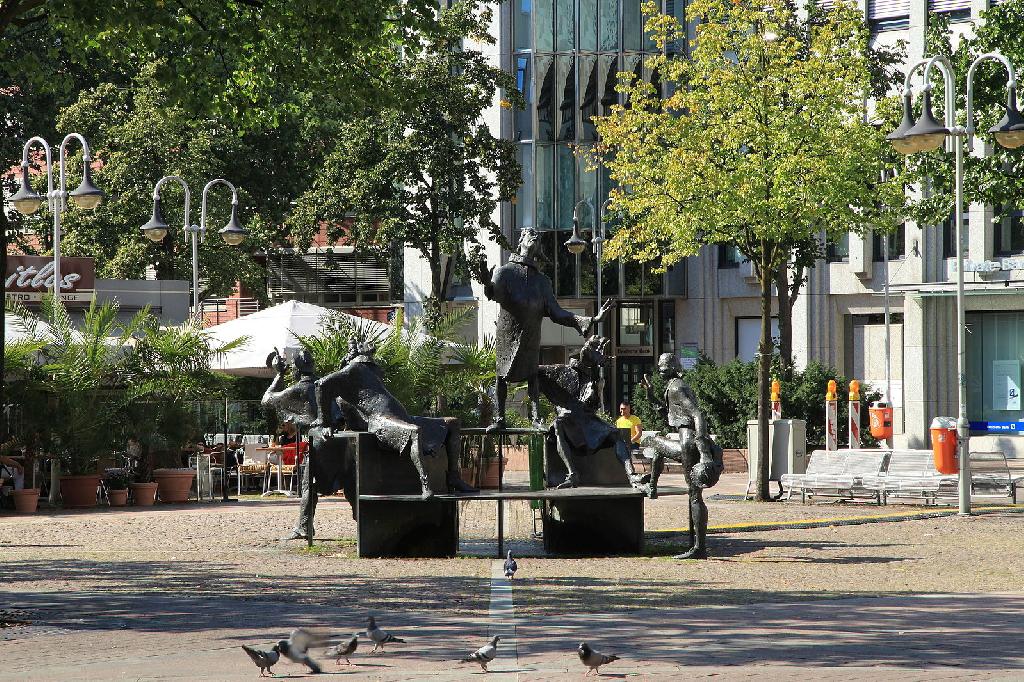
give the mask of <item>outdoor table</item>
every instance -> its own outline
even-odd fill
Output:
[[[292,490],[283,488],[283,469],[284,453],[281,447],[263,447],[255,448],[256,452],[267,452],[267,460],[268,466],[275,466],[277,470],[277,490],[265,490],[262,495],[264,497],[271,495],[278,494],[289,496],[295,496]]]

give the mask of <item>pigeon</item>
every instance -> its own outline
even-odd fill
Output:
[[[265,676],[265,672],[269,672],[273,675],[271,667],[277,663],[280,657],[278,645],[274,645],[270,650],[266,651],[257,649],[246,645],[242,645],[243,649],[251,659],[260,669],[260,677]]]
[[[304,629],[299,628],[292,631],[288,640],[281,640],[277,646],[282,654],[291,661],[308,666],[312,673],[321,673],[322,671],[319,665],[307,653],[310,647],[314,644],[314,639],[311,633]]]
[[[341,658],[345,659],[347,664],[352,665],[348,658],[356,651],[358,644],[358,634],[353,634],[349,640],[340,643],[328,649],[325,653],[326,658],[334,658],[339,666]]]
[[[620,659],[615,655],[606,655],[593,650],[586,642],[581,642],[578,649],[578,653],[580,660],[585,666],[589,668],[587,675],[594,671],[599,671],[599,667]]]
[[[489,672],[486,665],[495,659],[497,651],[497,644],[500,638],[496,636],[491,639],[490,643],[478,649],[467,657],[460,660],[461,663],[475,662],[479,664],[484,672]]]
[[[512,557],[512,553],[510,549],[507,554],[507,558],[504,563],[504,574],[507,579],[511,580],[518,568],[516,561]]]
[[[398,638],[378,627],[373,616],[368,617],[367,635],[374,643],[374,648],[370,651],[373,653],[379,650],[383,651],[383,645],[386,643],[405,643],[404,639]]]

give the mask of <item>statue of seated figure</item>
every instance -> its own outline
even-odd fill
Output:
[[[344,423],[348,430],[369,432],[376,436],[381,445],[402,454],[408,453],[419,475],[423,498],[428,500],[434,493],[428,480],[422,457],[433,455],[442,448],[446,451],[448,462],[447,484],[457,492],[475,492],[473,488],[462,480],[459,470],[459,461],[461,452],[460,423],[457,418],[446,417],[438,418],[409,415],[406,409],[384,385],[382,368],[374,361],[374,345],[353,340],[349,340],[349,352],[338,370],[316,381],[315,390],[319,419],[327,430],[334,426],[325,415],[332,415],[332,402],[336,402],[344,416]]]
[[[581,456],[590,455],[604,448],[613,448],[632,486],[647,493],[647,477],[636,474],[633,466],[628,445],[623,439],[618,429],[598,416],[597,411],[600,401],[600,370],[609,360],[605,353],[609,339],[595,335],[588,338],[578,355],[565,365],[543,365],[539,367],[539,389],[556,406],[556,417],[551,427],[557,446],[557,451],[568,472],[565,479],[556,488],[576,487],[579,483],[579,475],[570,455]]]

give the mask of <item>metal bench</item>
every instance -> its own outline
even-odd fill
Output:
[[[880,492],[884,502],[888,497],[919,498],[926,504],[934,504],[940,499],[954,499],[958,497],[959,474],[942,474],[935,469],[932,450],[894,450],[885,473],[876,478],[865,481],[865,485]],[[971,495],[1007,497],[1016,502],[1016,483],[1008,467],[1005,453],[993,452],[970,452],[971,472]]]
[[[865,486],[864,482],[878,476],[887,466],[889,450],[867,449],[848,449],[835,451],[817,450],[812,452],[808,462],[807,471],[803,474],[784,474],[781,481],[784,490],[788,489],[787,499],[791,499],[794,492],[799,491],[802,502],[806,502],[808,497],[827,497],[852,500],[857,499],[874,499],[878,505],[882,503],[882,494],[878,490]]]

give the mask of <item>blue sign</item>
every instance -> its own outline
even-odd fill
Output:
[[[970,421],[970,427],[971,431],[976,431],[994,433],[1016,434],[1019,433],[1024,434],[1024,420],[1020,421],[1008,422],[974,421]]]

